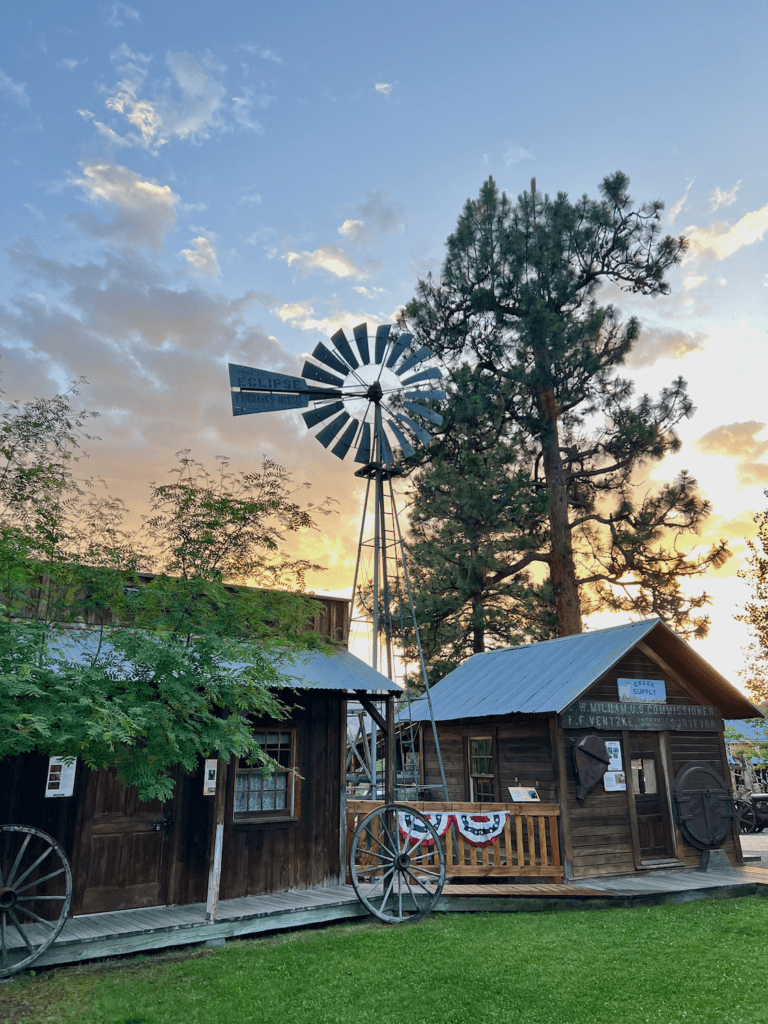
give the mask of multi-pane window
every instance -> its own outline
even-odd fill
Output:
[[[495,798],[494,786],[493,742],[491,737],[469,738],[469,766],[470,798],[471,802],[493,802]]]
[[[234,814],[235,820],[263,815],[268,816],[284,817],[293,815],[293,775],[290,770],[294,763],[294,733],[290,730],[255,732],[254,738],[264,751],[278,763],[272,775],[265,776],[261,767],[250,767],[239,762],[235,775]]]

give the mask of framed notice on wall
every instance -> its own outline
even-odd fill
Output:
[[[76,758],[69,758],[65,761],[64,757],[54,756],[49,758],[48,774],[46,782],[45,797],[69,797],[73,795],[76,771]]]
[[[605,792],[625,791],[627,787],[626,784],[626,777],[624,771],[617,771],[613,772],[606,772],[603,778]]]

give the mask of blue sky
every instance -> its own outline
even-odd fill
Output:
[[[243,469],[270,455],[312,486],[311,496],[335,495],[340,512],[302,550],[329,568],[311,584],[336,590],[350,584],[361,498],[349,468],[318,446],[295,413],[231,418],[226,370],[228,360],[299,373],[303,356],[337,326],[387,322],[413,294],[417,276],[439,271],[446,240],[463,205],[489,174],[514,197],[535,177],[541,191],[595,194],[601,177],[619,168],[629,173],[637,200],[663,199],[668,230],[692,238],[687,262],[671,275],[672,295],[645,301],[604,290],[623,311],[639,315],[645,328],[628,367],[640,390],[655,393],[679,374],[687,378],[698,413],[682,427],[683,451],[651,474],[660,481],[687,467],[713,503],[710,537],[729,536],[737,556],[706,583],[714,598],[712,635],[700,652],[732,679],[740,667],[745,634],[731,616],[747,593],[736,574],[768,481],[766,416],[768,261],[766,3],[673,3],[324,3],[40,3],[6,0],[0,55],[1,198],[0,371],[9,398],[51,394],[82,374],[91,381],[84,399],[102,414],[89,468],[140,512],[147,481],[160,479],[180,448],[209,463],[220,453]]]

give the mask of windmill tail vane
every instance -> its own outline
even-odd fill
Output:
[[[419,368],[434,355],[428,347],[413,347],[413,337],[408,333],[394,334],[391,325],[379,325],[371,338],[366,322],[354,327],[352,340],[340,329],[330,338],[330,345],[319,342],[305,363],[300,377],[234,364],[229,365],[233,412],[235,416],[289,409],[307,409],[302,415],[309,430],[318,427],[316,439],[342,461],[352,449],[356,452],[354,461],[366,465],[378,460],[390,466],[394,461],[394,449],[399,448],[405,458],[415,454],[414,444],[428,445],[431,437],[424,423],[439,426],[442,422],[442,415],[423,403],[441,402],[447,397],[445,391],[433,388],[430,382],[440,381],[443,373],[436,367]]]

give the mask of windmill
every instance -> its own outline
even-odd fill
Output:
[[[415,345],[411,334],[394,332],[391,325],[380,325],[371,338],[366,322],[353,329],[353,340],[341,328],[331,337],[329,346],[320,341],[304,364],[300,377],[230,363],[229,368],[234,416],[302,408],[304,421],[319,442],[341,461],[354,452],[353,462],[361,465],[355,475],[367,481],[353,587],[353,604],[356,597],[363,548],[371,545],[374,551],[372,593],[373,669],[377,669],[382,636],[389,678],[393,678],[393,620],[387,537],[392,536],[395,557],[399,557],[408,605],[407,616],[413,624],[445,800],[448,794],[404,551],[392,483],[401,472],[394,462],[397,449],[407,458],[431,441],[428,425],[441,425],[443,416],[429,405],[446,399],[445,391],[440,389],[441,370],[428,364],[433,355],[429,348]],[[444,860],[434,889],[413,873],[415,847],[407,849],[413,834],[409,823],[402,849],[394,819],[394,769],[392,721],[389,733],[388,771],[385,788],[387,806],[366,816],[353,837],[350,865],[353,883],[361,899],[375,915],[392,922],[423,915],[424,908],[412,890],[412,880],[429,895],[430,906],[437,900],[444,876]],[[373,881],[372,869],[359,866],[360,863],[389,863],[389,884],[383,875],[374,880],[381,890],[376,897],[367,893],[364,881],[358,885],[357,869]],[[372,719],[370,765],[372,788],[376,795],[376,713],[368,707]],[[408,808],[400,807],[420,829],[435,832],[428,821]],[[372,544],[363,538],[371,500],[374,534]],[[388,836],[386,850],[371,854],[370,843],[381,845],[381,835]],[[394,900],[395,882],[399,893],[397,908],[390,914],[387,900]],[[410,891],[414,907],[404,910],[402,896]],[[416,869],[429,875],[436,874],[422,865]],[[434,832],[436,850],[442,849]]]

